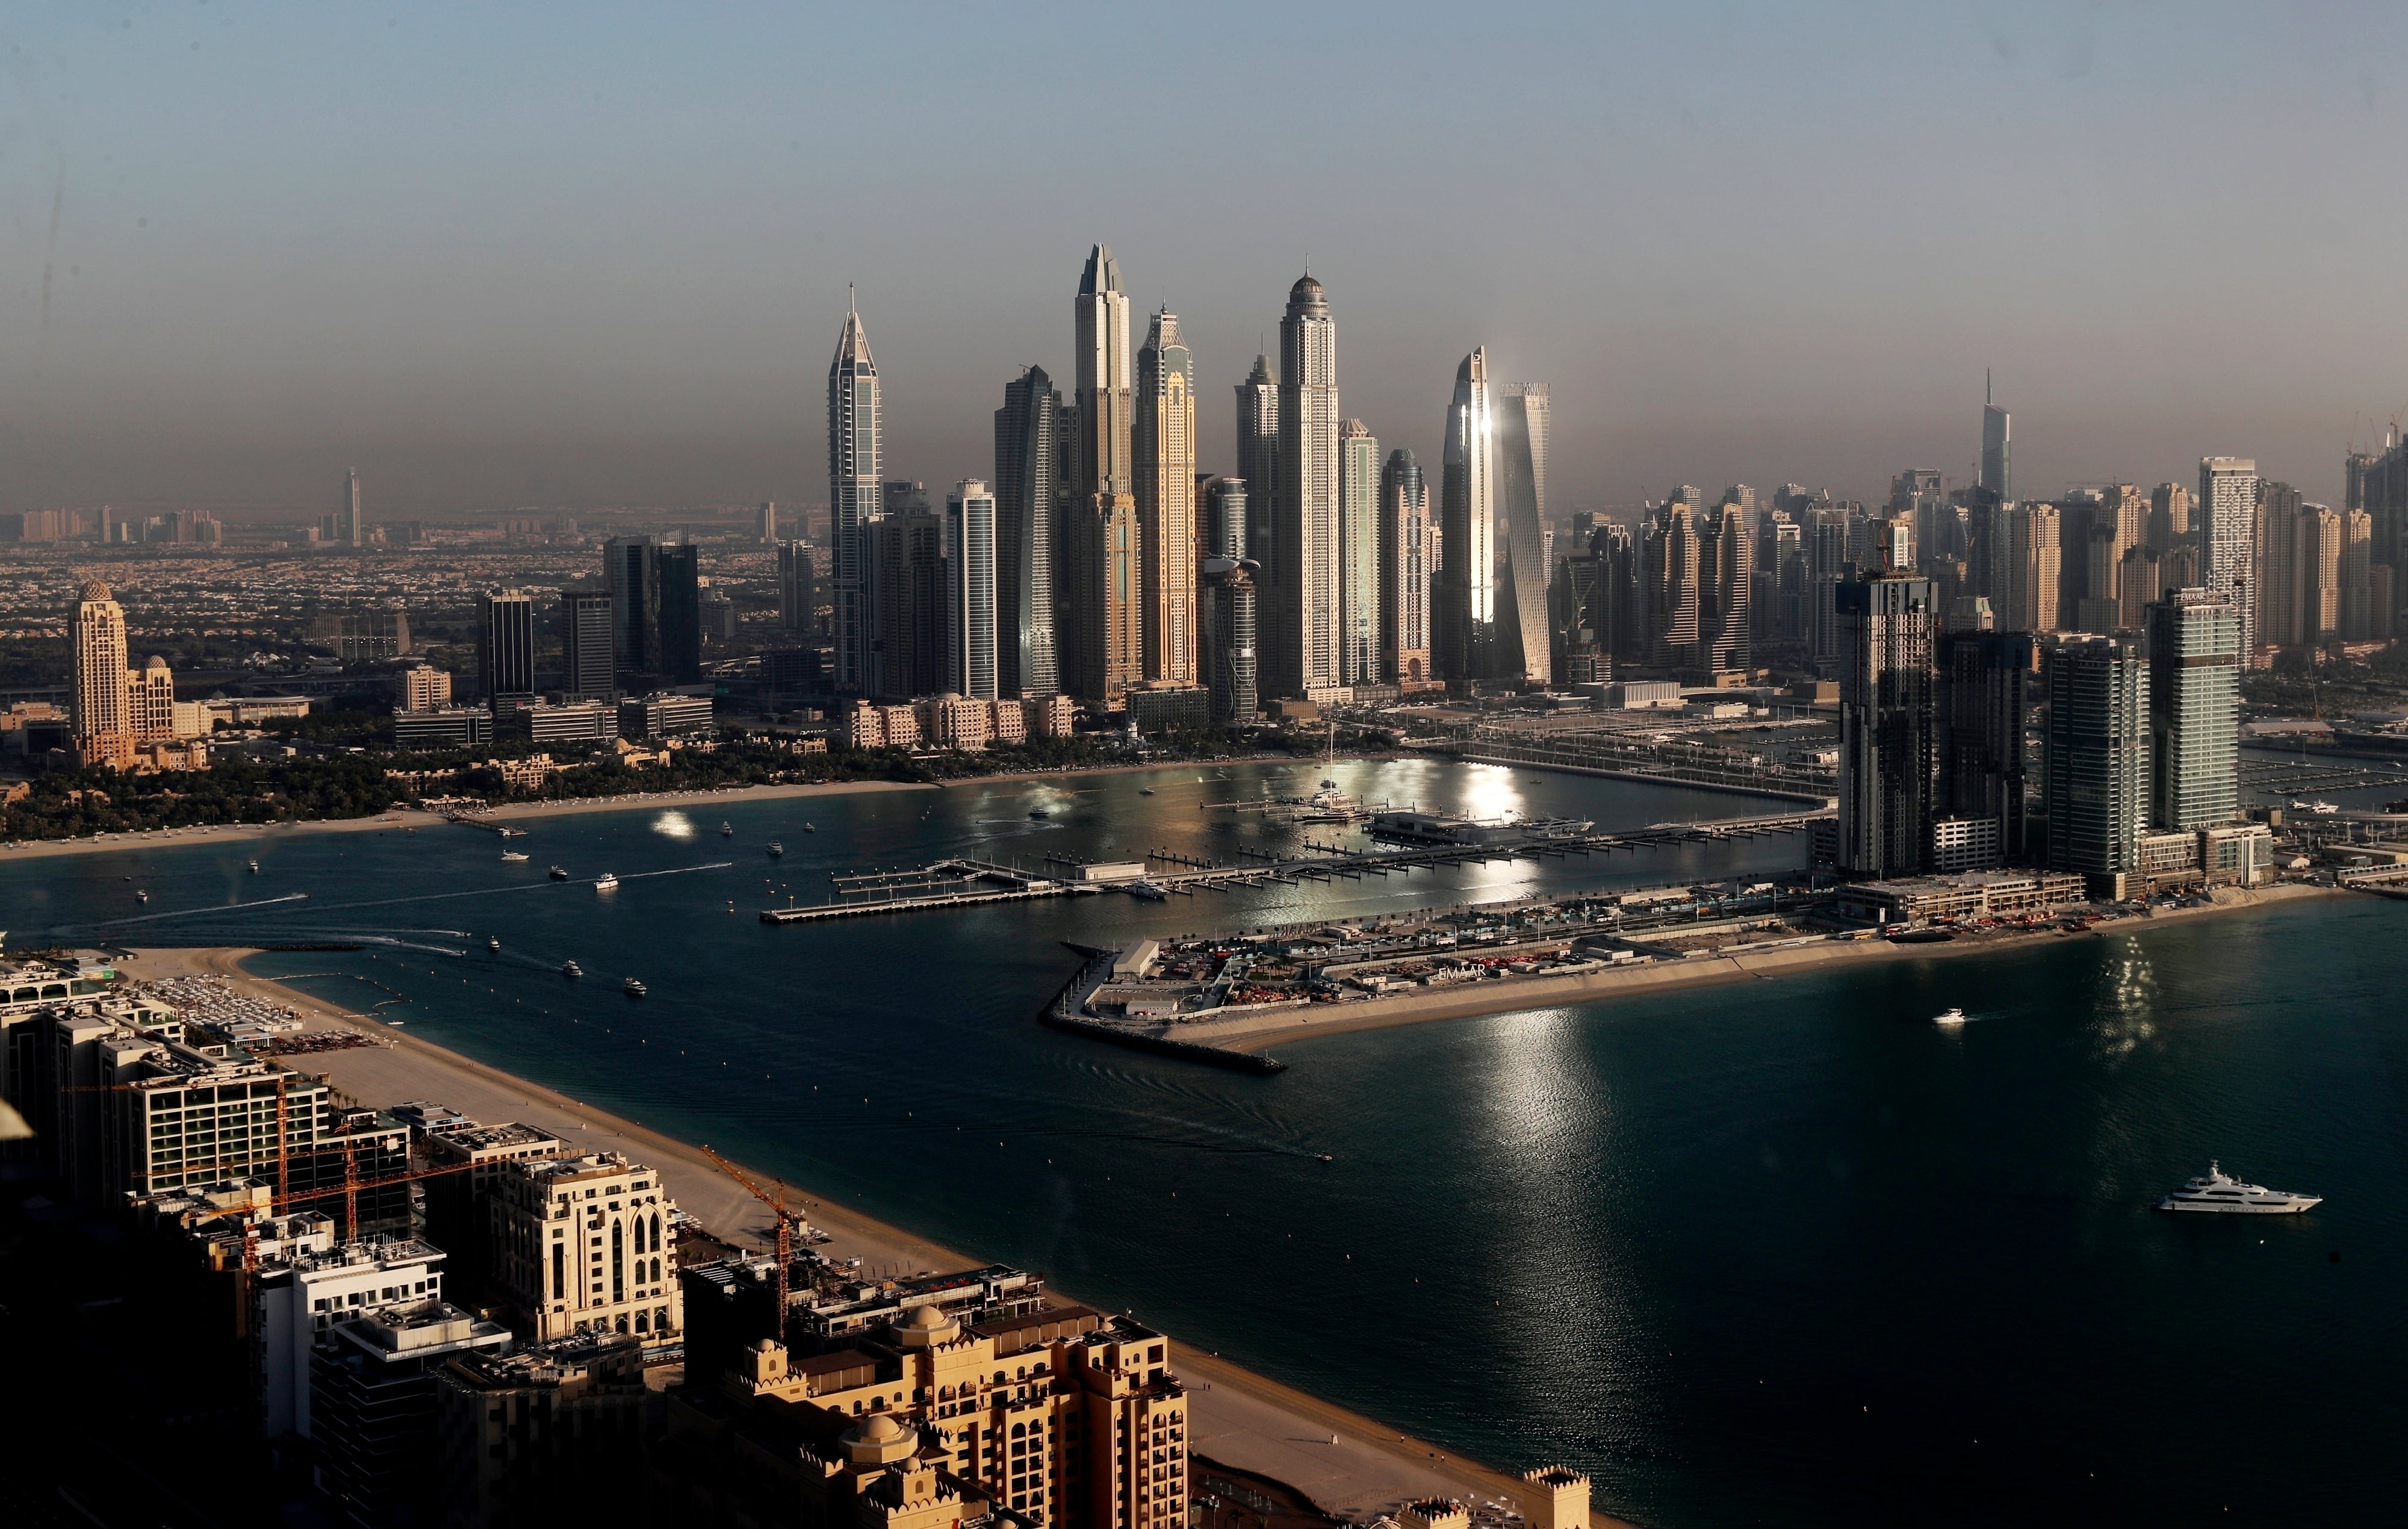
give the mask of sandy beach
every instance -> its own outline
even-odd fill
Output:
[[[1849,941],[1824,939],[1753,953],[1701,955],[1561,977],[1482,982],[1350,1003],[1273,1010],[1227,1021],[1183,1023],[1156,1032],[1167,1038],[1241,1051],[1259,1051],[1313,1037],[1752,979],[1770,979],[1835,965],[1922,961],[2021,950],[2047,941],[2135,932],[2157,923],[2251,910],[2307,899],[2345,895],[2335,888],[2293,884],[2258,890],[2248,901],[2164,910],[2103,922],[2087,933],[1990,933],[1941,943],[1899,945],[1878,939]]]
[[[770,1212],[691,1145],[354,1013],[241,970],[247,948],[144,948],[124,967],[136,979],[204,972],[254,996],[301,1011],[308,1030],[350,1029],[375,1038],[377,1045],[294,1058],[296,1065],[327,1074],[336,1087],[374,1107],[423,1100],[444,1104],[488,1123],[515,1120],[548,1130],[579,1150],[620,1150],[659,1168],[674,1199],[715,1237],[737,1246],[766,1250],[773,1233]],[[1497,1498],[1514,1489],[1512,1478],[1182,1343],[1180,1369],[1193,1392],[1193,1445],[1198,1454],[1287,1482],[1339,1516],[1363,1520],[1410,1498],[1436,1494]],[[893,1272],[968,1267],[992,1261],[945,1247],[797,1186],[791,1201],[833,1239],[821,1250],[837,1258],[860,1257],[867,1269]],[[1599,1511],[1593,1522],[1609,1529],[1621,1522]],[[1054,1287],[1056,1298],[1075,1302],[1077,1293]]]

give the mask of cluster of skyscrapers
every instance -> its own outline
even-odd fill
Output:
[[[898,699],[942,690],[988,700],[1054,695],[1177,720],[1250,721],[1277,701],[1361,697],[1456,679],[1548,680],[1545,386],[1490,382],[1484,351],[1466,358],[1452,406],[1440,505],[1412,451],[1383,451],[1369,426],[1340,412],[1336,322],[1323,283],[1307,274],[1293,284],[1279,328],[1278,364],[1260,354],[1237,390],[1236,464],[1226,476],[1197,470],[1196,361],[1168,307],[1135,325],[1117,259],[1101,244],[1091,250],[1073,301],[1074,364],[1068,395],[1037,365],[1008,383],[996,416],[993,478],[960,480],[939,513],[916,487],[883,479],[878,373],[857,309],[847,314],[828,379],[830,567],[836,690],[846,695]],[[1443,550],[1458,545],[1466,561],[1451,573]]]

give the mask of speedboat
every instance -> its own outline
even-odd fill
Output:
[[[552,865],[548,873],[551,879],[557,881],[564,881],[569,879],[568,874],[563,867]]]
[[[150,900],[150,893],[145,890],[137,890],[136,894],[139,902],[146,903]]]
[[[767,847],[767,852],[771,858],[780,858],[784,853],[781,842],[772,841]]]
[[[2311,804],[2309,810],[2315,815],[2333,815],[2338,813],[2340,809],[2336,804],[2319,800]]]
[[[594,882],[596,892],[607,892],[615,891],[619,885],[619,880],[614,874],[606,871]]]
[[[815,827],[813,823],[810,822],[806,822],[802,826],[802,831],[807,834],[811,834],[816,832]]]
[[[562,975],[566,978],[573,979],[581,978],[582,974],[580,965],[573,960],[566,961],[561,969]]]
[[[1960,1025],[1966,1022],[1968,1017],[1962,1008],[1953,1007],[1935,1016],[1932,1022],[1939,1025],[1949,1026]]]
[[[1155,794],[1155,788],[1144,787],[1140,789],[1140,794],[1150,796]]]
[[[252,859],[248,863],[250,874],[260,874],[260,866],[257,859]]]
[[[731,823],[724,820],[720,826],[720,831],[723,836],[732,836],[735,831]]]
[[[506,850],[501,856],[502,861],[509,863],[524,863],[530,858],[525,852]]]
[[[1127,891],[1133,895],[1147,901],[1166,901],[1168,894],[1166,889],[1148,879],[1140,879],[1127,883]]]
[[[497,936],[489,937],[488,946],[489,950],[497,952],[501,948],[500,942]]]
[[[631,976],[623,980],[623,990],[629,997],[644,997],[649,990],[638,979]]]
[[[2212,1160],[2209,1175],[2192,1179],[2159,1201],[2155,1208],[2171,1211],[2272,1214],[2303,1212],[2322,1202],[2319,1196],[2272,1190],[2241,1181],[2221,1172],[2219,1164]]]
[[[1043,820],[1048,819],[1052,816],[1051,811],[1047,808],[1041,807],[1030,809],[1028,817],[1033,820]]]

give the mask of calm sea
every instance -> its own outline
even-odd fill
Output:
[[[1199,804],[1313,787],[1322,765],[1222,767],[734,807],[703,799],[537,822],[509,865],[493,836],[466,829],[297,836],[268,846],[163,847],[0,865],[0,922],[19,949],[45,935],[155,944],[376,938],[362,953],[285,952],[256,961],[332,1002],[381,1008],[426,1037],[719,1149],[956,1247],[1019,1264],[1283,1379],[1508,1468],[1560,1460],[1593,1473],[1600,1504],[1649,1525],[2028,1522],[2048,1516],[2147,1522],[2395,1522],[2408,1354],[2401,1297],[2408,1242],[2408,1044],[2399,977],[2408,904],[2355,899],[1900,965],[1288,1043],[1284,1074],[1241,1077],[1093,1046],[1031,1022],[1077,961],[1060,944],[1777,868],[1803,860],[1801,838],[1142,902],[1118,895],[785,928],[757,922],[764,902],[824,898],[829,873],[973,852],[1001,860],[1170,850],[1216,857],[1336,834],[1199,811]],[[1374,800],[1582,815],[1609,827],[1779,809],[1782,804],[1498,768],[1413,762],[1336,766],[1341,785]],[[2329,1197],[2304,1218],[2174,1218],[2147,1207],[2213,1157],[2248,1179]],[[545,879],[550,865],[624,879],[615,895]],[[1974,1016],[1960,1032],[1928,1023],[1951,1004]]]

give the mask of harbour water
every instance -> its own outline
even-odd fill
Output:
[[[413,1033],[721,1150],[968,1251],[1039,1267],[1057,1285],[1402,1428],[1508,1468],[1557,1460],[1592,1472],[1600,1505],[1650,1525],[2086,1520],[2357,1523],[2390,1518],[2408,1347],[2399,1280],[2408,1250],[2408,1049],[2398,977],[2408,904],[2343,899],[1947,957],[1283,1044],[1285,1073],[1249,1077],[1096,1046],[1031,1022],[1086,942],[1570,889],[1770,871],[1803,859],[1799,837],[1142,901],[1115,894],[778,929],[756,921],[766,902],[824,897],[830,871],[915,865],[945,854],[1133,856],[1152,847],[1221,859],[1338,830],[1263,827],[1197,805],[1317,785],[1313,764],[1211,767],[737,806],[704,798],[532,822],[522,865],[476,830],[324,834],[0,863],[0,922],[20,949],[52,932],[89,943],[372,943],[257,957],[253,969],[408,1024]],[[1374,800],[1589,817],[1603,829],[1779,809],[1778,804],[1626,782],[1414,761],[1335,766],[1341,787]],[[2302,1218],[2169,1217],[2148,1207],[2213,1157],[2248,1179],[2327,1196]],[[1951,1004],[1971,1015],[1960,1030],[1928,1022]]]

